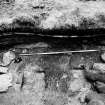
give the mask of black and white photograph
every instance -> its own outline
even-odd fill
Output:
[[[105,0],[0,0],[0,105],[105,105]]]

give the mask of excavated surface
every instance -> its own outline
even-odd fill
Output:
[[[99,93],[94,89],[92,84],[86,79],[84,75],[84,70],[80,67],[83,67],[80,65],[85,65],[87,70],[91,69],[93,63],[102,63],[102,61],[100,58],[100,52],[88,52],[86,53],[81,53],[65,54],[45,55],[22,56],[20,56],[22,60],[21,62],[12,62],[8,67],[8,72],[12,74],[12,86],[11,86],[4,92],[1,91],[0,96],[0,105],[89,105],[93,105],[94,101],[100,104],[100,105],[104,105],[105,104],[104,93]],[[29,45],[23,46],[25,45],[15,46],[16,49],[22,48],[26,50],[28,50],[24,48],[26,48],[30,49],[33,46],[37,47],[38,44],[35,45]],[[42,48],[40,52],[42,52],[48,47],[46,43],[45,46],[43,42],[43,44],[44,50]],[[86,97],[90,97],[87,99],[92,99],[92,101],[86,101]],[[20,52],[24,53],[24,51],[20,50]],[[2,53],[1,55],[1,63],[2,61]],[[39,46],[43,46],[40,43]]]

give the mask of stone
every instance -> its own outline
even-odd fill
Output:
[[[80,105],[82,104],[78,101],[80,100],[74,99],[69,99],[68,104],[69,105]]]
[[[9,64],[14,58],[15,60],[15,53],[11,51],[9,51],[3,54],[3,64],[4,66]]]
[[[94,100],[90,101],[87,105],[105,105],[105,103],[101,100]]]
[[[95,85],[95,86],[99,92],[104,94],[105,92],[105,83],[104,83],[97,81]]]
[[[84,77],[83,72],[82,70],[78,70],[77,72],[77,70],[73,70],[72,72],[73,76],[73,80],[69,82],[71,83],[70,84],[69,89],[73,92],[80,91],[83,87],[84,89],[85,83],[86,82]]]
[[[105,64],[103,63],[94,63],[93,65],[93,69],[94,69],[100,72],[105,73]]]
[[[101,54],[101,58],[105,63],[105,53],[103,53]]]
[[[0,72],[3,73],[7,73],[8,72],[8,68],[6,67],[0,67]]]
[[[105,99],[102,94],[99,94],[95,92],[91,92],[86,96],[88,97],[86,97],[89,101],[87,105],[105,105]]]
[[[12,87],[12,76],[9,72],[8,74],[4,74],[0,75],[0,92],[2,92],[7,91],[7,90],[11,85]]]
[[[72,71],[73,75],[72,81],[70,81],[69,91],[70,90],[74,93],[78,93],[70,97],[71,98],[72,97],[73,99],[80,100],[77,102],[81,102],[84,103],[85,101],[85,97],[86,97],[89,92],[90,94],[91,88],[91,84],[86,81],[84,77],[83,72],[82,70],[77,70],[79,71],[75,70]],[[76,104],[74,104],[73,102],[73,105],[80,105],[75,103]],[[70,105],[72,105],[71,103]]]

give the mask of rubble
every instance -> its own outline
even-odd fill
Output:
[[[47,29],[55,29],[55,28],[59,29],[63,27],[66,29],[74,27],[82,29],[86,28],[90,29],[91,28],[105,28],[105,24],[104,20],[105,14],[105,6],[104,8],[105,3],[104,0],[100,0],[92,1],[94,0],[86,1],[85,2],[82,0],[61,0],[63,1],[57,0],[18,0],[11,0],[5,1],[1,0],[0,11],[0,21],[1,29],[3,28],[7,28],[12,27],[12,28],[21,26],[21,24],[18,24],[23,22],[23,26],[28,27],[30,28]],[[25,26],[24,24],[25,21],[28,24]],[[28,25],[29,21],[31,26],[31,27]],[[18,23],[17,20],[18,21],[20,22]],[[2,25],[3,23],[3,27]]]

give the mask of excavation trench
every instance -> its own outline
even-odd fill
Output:
[[[0,0],[0,105],[105,105],[105,6],[105,2],[101,0],[39,0]]]
[[[51,35],[45,34],[41,34],[22,32],[3,32],[0,37],[0,77],[1,81],[0,86],[0,105],[10,105],[14,104],[19,105],[93,105],[94,102],[101,105],[105,105],[105,99],[104,95],[105,93],[104,88],[105,81],[104,77],[105,75],[104,66],[105,68],[104,60],[105,60],[104,56],[105,48],[104,35],[100,34],[96,35],[96,34],[84,36],[72,34],[71,36],[59,34],[57,35],[55,34]]]

